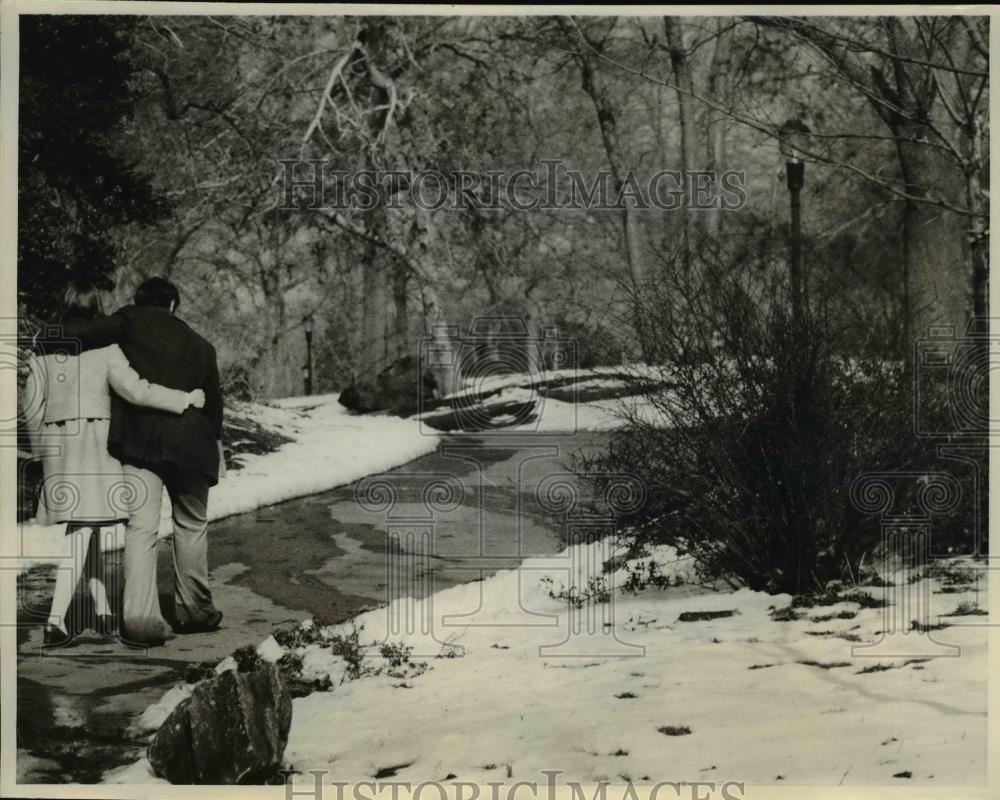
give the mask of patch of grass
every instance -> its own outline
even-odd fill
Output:
[[[691,729],[687,726],[681,726],[665,725],[657,728],[657,731],[664,735],[673,736],[688,735],[692,733]]]
[[[774,608],[770,611],[770,615],[773,620],[779,622],[796,621],[802,618],[804,615],[793,610],[792,605],[781,609]]]
[[[615,695],[615,699],[635,699],[639,696],[629,691],[628,691]]]
[[[427,669],[427,662],[415,662],[411,660],[412,647],[397,643],[389,642],[381,645],[379,650],[380,654],[388,663],[388,668],[385,672],[388,676],[401,679],[416,677],[424,673]]]
[[[293,439],[279,432],[266,428],[258,422],[241,413],[237,409],[227,406],[223,421],[222,438],[227,470],[241,470],[243,466],[240,456],[251,454],[256,455],[264,455],[277,451],[282,445],[292,442]]]
[[[575,585],[569,587],[561,586],[555,590],[552,579],[548,576],[541,578],[541,583],[549,585],[548,594],[551,598],[564,601],[578,609],[588,605],[598,605],[605,604],[610,601],[610,590],[606,579],[602,576],[595,576],[590,578],[586,587],[581,589]]]
[[[897,668],[897,665],[888,665],[879,663],[875,663],[858,671],[854,674],[867,674],[891,670]]]
[[[409,762],[381,768],[376,771],[372,777],[378,780],[393,777],[402,769],[411,766],[413,762]]]
[[[975,602],[965,601],[957,605],[956,609],[947,616],[989,615],[987,611],[978,607],[978,606]]]
[[[925,572],[926,577],[939,579],[944,586],[957,586],[970,584],[975,582],[975,571],[969,568],[956,567],[955,562],[945,564],[933,564],[928,567]]]
[[[837,619],[846,620],[853,619],[857,616],[857,612],[846,610],[837,613],[810,617],[810,621],[814,623],[819,623]]]
[[[839,638],[853,642],[860,642],[861,640],[860,636],[851,633],[828,630],[824,631],[805,631],[806,635],[821,637],[828,637]]]
[[[950,625],[946,623],[930,624],[924,624],[917,620],[912,620],[910,624],[910,630],[922,633],[948,628]]]
[[[272,634],[279,645],[289,651],[277,662],[287,680],[303,695],[315,690],[330,690],[329,680],[324,684],[320,682],[306,683],[301,680],[302,657],[294,653],[297,648],[315,645],[329,648],[332,654],[341,658],[347,663],[343,680],[352,680],[384,674],[392,678],[407,679],[421,676],[428,668],[427,662],[416,662],[411,659],[412,648],[397,642],[388,642],[377,646],[362,644],[360,638],[365,626],[354,625],[348,633],[331,633],[325,624],[318,621],[309,624],[275,630]]]
[[[765,664],[756,664],[748,666],[748,670],[755,670],[769,668],[777,665],[773,663],[767,663]]]
[[[188,664],[185,670],[185,682],[192,684],[197,683],[202,680],[216,676],[215,668],[216,664],[210,661],[204,661]]]
[[[842,639],[853,642],[861,642],[860,636],[851,633],[828,630],[826,631],[806,631],[805,633],[808,635],[820,637],[833,637]]]
[[[714,620],[715,619],[731,617],[739,613],[736,609],[731,610],[707,611],[686,611],[681,613],[678,617],[678,621],[685,622]]]
[[[883,598],[877,598],[862,590],[855,589],[845,592],[834,590],[810,594],[797,595],[793,597],[791,608],[803,608],[832,605],[843,602],[855,602],[863,608],[883,608],[887,604]]]
[[[621,586],[622,594],[635,595],[649,588],[658,589],[664,589],[681,585],[685,582],[681,576],[671,577],[662,573],[657,562],[651,560],[644,566],[640,564],[628,571],[628,576]]]
[[[895,585],[894,582],[885,578],[874,569],[870,568],[866,568],[860,571],[857,582],[864,585],[880,587],[890,587]]]
[[[816,667],[826,670],[851,666],[851,662],[844,661],[834,662],[821,662],[813,660],[800,660],[795,663],[803,665]]]

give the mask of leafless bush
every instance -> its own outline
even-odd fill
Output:
[[[879,544],[879,526],[851,506],[850,484],[865,471],[909,469],[929,463],[929,448],[913,434],[910,381],[902,356],[879,343],[889,340],[873,328],[863,332],[834,324],[830,308],[812,309],[793,322],[782,283],[749,270],[724,272],[708,264],[689,269],[678,263],[666,263],[656,286],[635,294],[647,354],[656,362],[661,382],[644,384],[643,395],[650,408],[625,407],[628,424],[613,436],[607,452],[580,464],[583,471],[599,484],[605,475],[627,469],[642,475],[650,492],[647,504],[624,522],[636,543],[667,542],[695,556],[702,578],[764,590],[803,594],[821,590],[828,581],[858,575],[864,556]]]

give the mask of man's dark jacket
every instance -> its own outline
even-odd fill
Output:
[[[203,474],[212,486],[218,481],[219,455],[217,440],[221,440],[223,408],[215,348],[168,310],[154,306],[126,306],[110,316],[93,320],[66,322],[63,327],[64,338],[78,340],[82,351],[118,343],[133,369],[145,380],[185,392],[202,388],[207,399],[203,409],[189,408],[181,415],[133,405],[113,395],[108,450],[122,462],[156,469],[166,464]]]

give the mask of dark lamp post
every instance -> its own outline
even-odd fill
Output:
[[[304,326],[306,345],[306,362],[303,368],[304,391],[307,396],[313,393],[312,343],[313,331],[313,317],[310,315],[304,319]]]
[[[789,119],[778,132],[780,150],[786,161],[786,181],[790,197],[790,225],[789,229],[790,249],[790,275],[793,324],[797,326],[801,323],[805,301],[805,283],[803,278],[801,244],[801,211],[800,194],[804,184],[804,164],[801,159],[800,149],[805,149],[811,130],[800,119]]]

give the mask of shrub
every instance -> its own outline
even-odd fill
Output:
[[[612,435],[607,452],[578,461],[578,468],[595,482],[598,494],[615,473],[626,471],[643,476],[648,498],[640,508],[619,518],[634,544],[667,543],[694,556],[701,578],[796,595],[820,593],[831,579],[856,581],[865,558],[881,541],[878,521],[859,512],[851,502],[851,483],[864,473],[937,466],[933,447],[913,434],[911,379],[902,356],[878,344],[886,338],[873,326],[869,342],[831,321],[830,309],[821,309],[794,321],[788,317],[780,285],[707,270],[694,277],[689,271],[665,268],[663,283],[638,299],[647,353],[657,362],[660,381],[650,383],[648,372],[636,376],[640,392],[656,416],[626,403],[622,410],[628,424]]]
[[[582,589],[576,585],[562,586],[556,589],[551,578],[544,575],[539,581],[544,585],[548,586],[548,595],[553,599],[566,601],[570,605],[578,609],[588,606],[605,604],[611,600],[610,590],[607,580],[602,576],[594,576],[590,577],[586,586]]]

